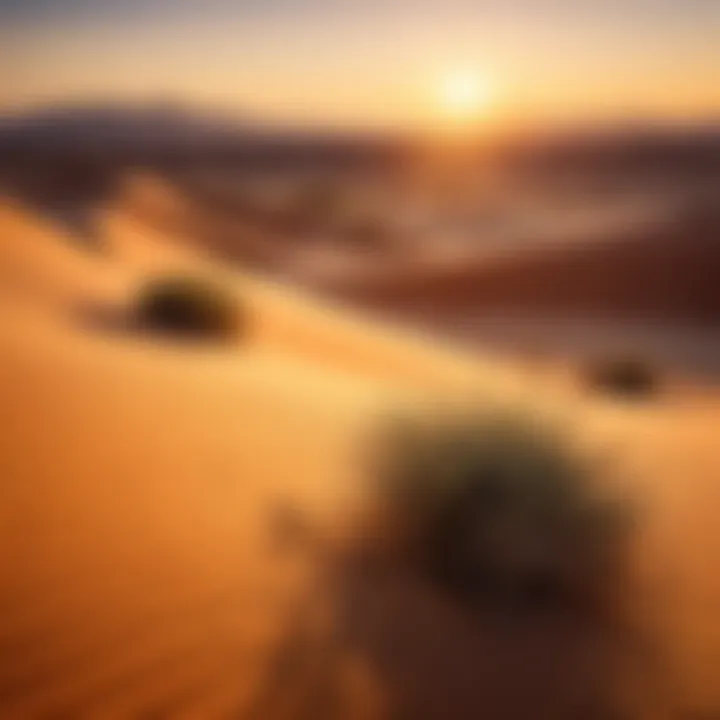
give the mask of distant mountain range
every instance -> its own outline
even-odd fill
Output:
[[[63,105],[0,117],[0,147],[11,143],[53,145],[58,143],[106,148],[110,146],[164,148],[181,147],[202,147],[242,143],[345,144],[385,144],[399,139],[382,134],[323,130],[309,130],[260,120],[194,110],[170,102],[151,105]],[[710,146],[720,151],[720,118],[716,121],[678,124],[674,123],[642,122],[618,124],[610,126],[585,127],[533,133],[508,141],[511,146],[523,152],[564,152],[590,147],[594,148],[645,146]]]
[[[0,148],[15,145],[51,148],[60,144],[66,147],[105,149],[208,149],[246,144],[263,145],[291,144],[296,145],[324,143],[331,145],[353,143],[365,144],[379,139],[358,133],[313,131],[275,124],[186,109],[175,105],[161,104],[145,106],[102,105],[98,106],[60,106],[0,118]]]

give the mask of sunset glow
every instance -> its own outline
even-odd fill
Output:
[[[443,77],[439,83],[437,94],[442,113],[450,119],[463,122],[474,121],[480,118],[490,107],[493,97],[492,87],[487,79],[470,71],[455,71]]]
[[[174,103],[215,109],[269,121],[322,127],[463,129],[470,125],[519,126],[614,122],[648,118],[677,121],[713,118],[720,112],[718,34],[720,18],[716,3],[698,3],[689,14],[680,3],[663,4],[664,12],[654,12],[648,0],[584,4],[558,0],[556,12],[549,14],[546,0],[529,0],[508,4],[476,4],[453,0],[441,7],[426,3],[335,0],[229,3],[224,0],[182,0],[169,6],[162,0],[93,0],[0,0],[0,65],[7,69],[0,87],[0,112],[59,103]]]

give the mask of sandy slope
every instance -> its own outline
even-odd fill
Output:
[[[0,201],[0,280],[5,291],[11,290],[24,296],[35,298],[52,306],[61,306],[65,308],[84,302],[108,302],[115,301],[122,297],[127,288],[128,276],[122,268],[77,246],[78,241],[9,201]]]
[[[134,277],[169,266],[194,268],[220,278],[249,301],[257,320],[249,346],[215,351],[153,346],[132,338],[103,336],[3,307],[0,319],[0,409],[3,431],[0,441],[0,704],[2,717],[313,718],[381,718],[388,706],[408,718],[446,719],[451,702],[458,709],[451,717],[571,718],[610,717],[607,704],[617,685],[641,659],[644,671],[639,717],[713,717],[720,709],[718,682],[720,579],[712,564],[720,549],[716,523],[720,454],[715,446],[720,409],[715,398],[680,406],[670,402],[642,409],[590,408],[583,421],[612,435],[634,470],[632,485],[641,494],[646,518],[642,543],[652,584],[636,599],[653,641],[636,652],[609,646],[607,635],[564,619],[536,627],[497,618],[472,623],[399,568],[386,572],[331,561],[334,556],[305,550],[304,535],[286,518],[288,505],[333,537],[352,524],[354,501],[363,483],[367,443],[384,409],[453,388],[512,392],[519,386],[514,373],[350,320],[318,303],[249,278],[238,278],[180,252],[127,217],[109,216],[107,230],[118,278]],[[32,282],[74,299],[94,297],[95,268],[79,270],[77,253],[64,264],[46,261],[24,263]],[[8,248],[8,264],[30,251]],[[316,586],[329,573],[329,584]]]
[[[438,344],[431,338],[416,336],[393,327],[384,327],[348,311],[343,311],[301,293],[249,274],[233,272],[185,248],[178,250],[171,237],[140,222],[120,208],[107,210],[103,226],[103,237],[120,264],[140,274],[157,272],[162,269],[206,275],[222,283],[249,310],[249,341],[255,346],[298,356],[317,363],[393,384],[426,388],[431,385],[445,389],[509,392],[524,392],[522,374],[501,364],[460,355]]]
[[[18,323],[2,318],[2,485],[0,495],[2,618],[0,625],[0,703],[3,717],[37,717],[47,709],[98,714],[106,702],[126,718],[173,702],[183,693],[202,690],[215,683],[226,686],[227,702],[238,706],[257,674],[297,590],[296,567],[274,551],[273,516],[286,503],[300,507],[318,523],[336,518],[356,483],[351,479],[361,461],[353,455],[381,396],[340,378],[262,355],[237,359],[214,353],[187,354],[144,347],[126,349],[76,336],[58,326]]]
[[[288,249],[286,243],[278,242],[262,228],[263,223],[246,208],[210,207],[178,186],[159,176],[148,172],[135,172],[127,175],[113,203],[125,214],[147,225],[174,236],[190,247],[233,262],[258,264],[262,267],[282,263],[284,255]]]

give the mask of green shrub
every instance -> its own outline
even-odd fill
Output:
[[[222,288],[208,281],[193,277],[163,277],[150,280],[140,291],[135,306],[135,319],[140,328],[187,339],[214,340],[230,340],[242,330],[241,313],[236,300]]]
[[[614,358],[597,361],[587,372],[587,380],[590,386],[602,392],[624,398],[639,399],[646,398],[658,392],[659,381],[657,376],[650,364],[638,358],[626,357],[628,358]]]
[[[383,464],[382,485],[389,498],[389,519],[402,539],[404,549],[428,576],[459,598],[469,602],[492,598],[510,602],[544,603],[561,599],[596,602],[615,589],[622,565],[628,518],[624,504],[604,497],[596,486],[593,467],[560,433],[531,418],[514,414],[489,412],[471,417],[465,416],[430,425],[403,425],[390,444],[389,462]]]

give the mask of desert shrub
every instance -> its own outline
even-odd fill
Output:
[[[658,391],[659,380],[652,366],[642,359],[629,357],[603,359],[594,363],[587,371],[587,381],[590,386],[602,392],[620,397],[635,399],[647,398]]]
[[[222,288],[208,281],[193,277],[173,277],[154,278],[141,288],[135,304],[134,316],[137,323],[143,329],[188,339],[215,340],[230,340],[242,330],[241,313],[236,300]]]
[[[388,497],[388,519],[402,541],[401,546],[428,577],[460,599],[471,603],[490,598],[542,605],[562,599],[590,603],[607,599],[607,593],[616,587],[623,564],[629,517],[625,503],[603,495],[596,484],[594,467],[561,433],[530,417],[500,412],[489,412],[427,425],[404,424],[397,427],[382,466],[382,486]]]

